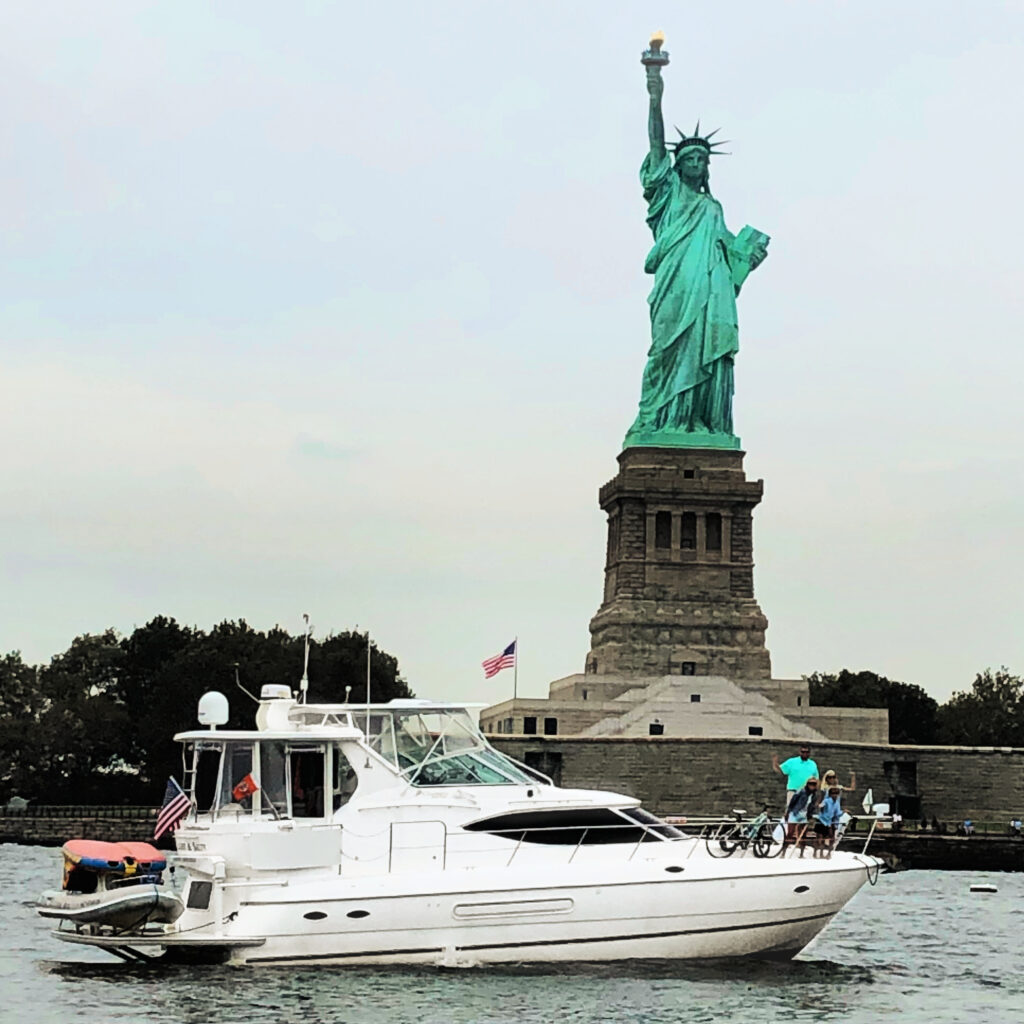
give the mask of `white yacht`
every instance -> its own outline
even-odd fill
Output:
[[[175,837],[184,911],[174,920],[140,922],[132,929],[69,920],[55,933],[63,940],[100,947],[126,959],[145,959],[162,952],[174,960],[257,964],[476,963],[758,956],[788,958],[798,954],[878,869],[879,862],[867,855],[836,852],[828,859],[798,856],[792,848],[770,857],[745,846],[729,857],[700,837],[686,834],[642,809],[637,800],[610,792],[564,789],[489,745],[465,705],[403,699],[366,707],[302,704],[287,687],[263,687],[254,731],[196,730],[175,736],[184,746],[184,788],[192,806]]]

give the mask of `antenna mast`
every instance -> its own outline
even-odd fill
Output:
[[[310,639],[312,631],[309,621],[309,615],[304,612],[303,616],[306,626],[304,648],[304,657],[303,674],[300,680],[299,686],[300,694],[300,703],[305,704],[308,688],[308,668],[310,645]]]
[[[371,693],[371,647],[370,632],[367,628],[366,639],[366,656],[367,660],[366,673],[366,739],[368,744],[370,739],[370,715]]]

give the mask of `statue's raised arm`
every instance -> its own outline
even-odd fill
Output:
[[[659,32],[652,35],[649,49],[644,52],[641,59],[646,68],[647,88],[650,99],[648,127],[651,158],[653,163],[659,161],[665,156],[665,142],[664,123],[661,106],[664,87],[661,70],[668,62],[668,54],[660,49],[665,37]]]

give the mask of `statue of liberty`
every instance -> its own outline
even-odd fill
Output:
[[[668,62],[668,54],[660,49],[664,37],[656,33],[642,59],[647,69],[650,148],[640,172],[654,244],[647,257],[644,270],[655,276],[650,298],[651,339],[637,418],[626,436],[624,447],[648,446],[740,448],[740,440],[732,433],[733,360],[738,348],[736,296],[745,278],[766,257],[767,236],[747,226],[736,237],[726,229],[721,205],[709,192],[709,162],[717,144],[710,141],[715,132],[701,136],[699,123],[691,136],[680,132],[671,159],[666,145],[661,103],[663,91],[662,69]]]

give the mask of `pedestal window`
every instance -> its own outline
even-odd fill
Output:
[[[663,551],[671,548],[672,520],[671,512],[665,511],[658,511],[655,516],[655,548]]]
[[[695,513],[689,512],[684,512],[681,517],[681,531],[680,544],[681,548],[691,550],[696,549],[697,539],[697,518]]]
[[[709,552],[721,552],[722,548],[722,516],[718,513],[708,513],[706,517],[706,550]]]

